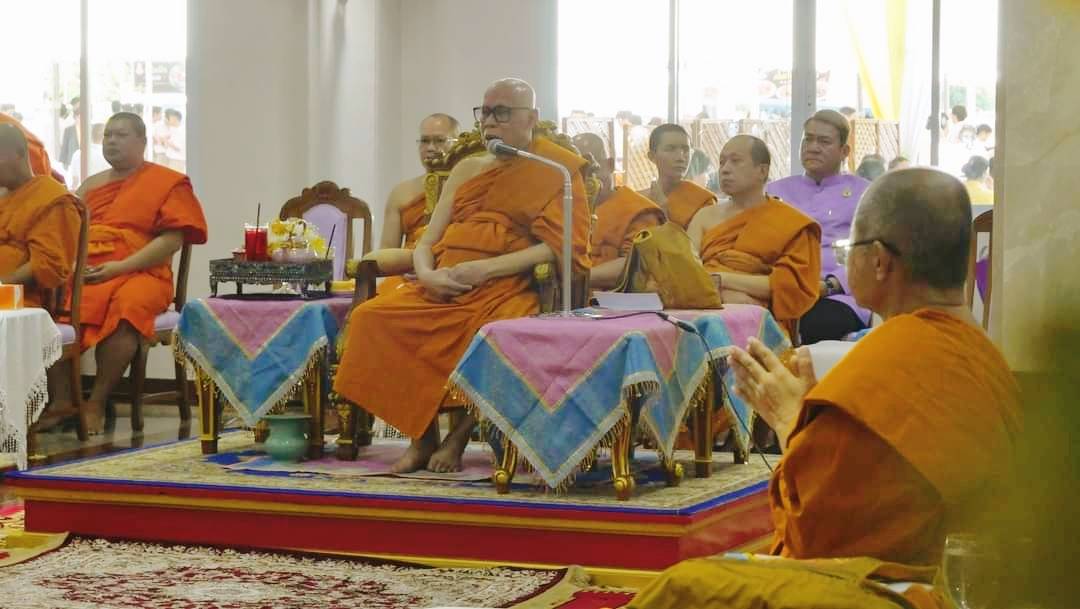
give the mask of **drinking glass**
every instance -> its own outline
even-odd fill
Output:
[[[264,261],[268,260],[267,251],[268,235],[266,226],[245,225],[245,247],[246,257],[248,261]]]
[[[968,533],[955,533],[947,536],[943,556],[943,569],[945,591],[953,606],[959,609],[993,609],[1000,606],[1003,558],[998,546],[987,539]]]

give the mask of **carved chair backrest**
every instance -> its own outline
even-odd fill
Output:
[[[333,227],[335,247],[334,272],[335,279],[343,278],[345,270],[345,261],[354,256],[353,221],[358,218],[363,220],[363,236],[361,257],[371,251],[372,241],[372,214],[367,203],[351,195],[348,188],[340,188],[332,181],[322,181],[309,188],[304,188],[300,195],[289,200],[282,207],[279,214],[280,219],[294,217],[303,218],[318,227],[320,235],[328,240]]]

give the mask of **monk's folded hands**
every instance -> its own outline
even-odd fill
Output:
[[[796,374],[788,369],[773,352],[757,339],[749,338],[746,350],[733,348],[728,360],[736,376],[735,392],[742,398],[777,432],[781,448],[786,444],[787,437],[799,414],[804,396],[816,382],[807,351],[802,350],[795,360]]]

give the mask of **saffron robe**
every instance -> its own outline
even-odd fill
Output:
[[[90,215],[88,250],[88,266],[92,267],[108,261],[123,260],[141,249],[161,233],[170,230],[183,230],[185,243],[200,244],[207,242],[207,226],[201,206],[186,175],[154,163],[144,162],[141,167],[125,179],[113,181],[88,191],[85,196]],[[143,337],[153,337],[155,316],[166,311],[175,294],[170,260],[157,266],[118,276],[100,284],[85,284],[82,294],[81,313],[84,349],[91,347],[114,332],[121,320],[127,320]]]
[[[592,246],[590,255],[593,267],[627,256],[632,246],[634,238],[640,231],[664,223],[664,211],[652,201],[629,188],[619,187],[602,203],[597,207],[595,215],[596,221],[591,240]]]
[[[690,181],[684,180],[672,191],[668,194],[665,209],[668,219],[676,223],[686,230],[695,214],[704,207],[717,204],[717,194]]]
[[[796,558],[817,558],[867,556],[887,561],[920,565],[938,564],[947,532],[977,529],[979,517],[986,515],[1012,461],[1013,440],[1021,424],[1017,385],[1002,355],[980,329],[940,311],[925,309],[895,317],[868,334],[809,392],[769,488],[775,529],[773,553]]]
[[[444,304],[426,299],[420,282],[411,282],[359,305],[351,313],[342,360],[333,387],[337,393],[415,439],[421,436],[438,412],[445,393],[445,382],[477,331],[488,322],[531,315],[539,311],[538,296],[531,287],[531,271],[494,279]],[[464,262],[497,257],[544,242],[560,257],[562,250],[562,175],[553,168],[515,157],[463,182],[454,195],[451,221],[433,250],[436,268],[448,268]],[[573,266],[580,271],[588,268],[589,211],[580,170],[586,160],[542,138],[536,138],[530,151],[563,164],[573,173]]]
[[[4,113],[0,113],[0,124],[11,124],[17,127],[23,134],[27,142],[27,146],[28,156],[32,172],[36,176],[48,176],[52,174],[51,164],[45,148],[41,141],[32,133],[25,128],[21,123],[13,117]]]
[[[72,274],[77,256],[78,238],[81,225],[80,202],[64,186],[48,175],[39,175],[4,197],[0,197],[0,275],[7,275],[29,262],[33,276],[33,284],[24,291],[24,305],[42,307],[47,290],[62,286]]]
[[[807,395],[784,454],[771,479],[770,498],[776,527],[774,553],[797,559],[831,559],[790,561],[692,559],[678,564],[661,574],[627,606],[636,609],[664,609],[678,607],[860,607],[891,606],[946,607],[937,592],[913,586],[902,593],[907,605],[879,590],[868,598],[869,580],[931,583],[938,564],[947,532],[982,529],[977,523],[992,508],[1009,473],[1013,441],[1021,425],[1017,386],[1003,357],[980,329],[942,312],[924,309],[892,318],[862,339]]]
[[[763,203],[729,218],[705,231],[700,246],[700,255],[705,268],[710,272],[728,272],[768,276],[771,290],[770,312],[792,337],[797,320],[812,307],[818,298],[820,286],[820,227],[812,218],[778,199],[770,197]]]
[[[427,226],[430,217],[426,209],[426,194],[422,191],[400,210],[400,225],[404,240],[403,249],[414,249]],[[387,277],[380,282],[377,289],[377,294],[384,294],[401,286],[405,281],[403,276],[398,275]]]

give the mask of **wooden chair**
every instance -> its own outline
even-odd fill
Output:
[[[154,336],[149,339],[141,339],[131,365],[130,378],[132,386],[131,409],[131,425],[133,431],[143,431],[144,425],[143,407],[148,354],[151,348],[160,345],[171,346],[175,329],[179,320],[181,311],[186,301],[186,293],[191,257],[191,244],[185,243],[180,252],[180,259],[175,278],[176,281],[172,308],[157,316],[154,325]],[[174,361],[175,389],[181,422],[188,425],[191,419],[190,398],[185,367],[181,364]]]
[[[82,331],[80,317],[81,295],[86,266],[89,218],[89,212],[84,206],[80,206],[81,223],[78,240],[76,262],[70,286],[70,303],[68,303],[66,288],[55,289],[46,299],[46,307],[53,317],[62,337],[62,355],[54,366],[66,361],[71,363],[69,379],[72,401],[78,412],[82,413],[83,403],[81,385],[81,347]],[[80,441],[86,441],[88,437],[87,429],[81,415],[78,422],[77,433]],[[27,445],[33,454],[34,432],[30,431]]]
[[[348,188],[339,188],[333,181],[322,181],[309,188],[304,188],[300,195],[289,200],[280,209],[279,218],[284,219],[292,217],[302,218],[317,226],[321,235],[328,240],[334,226],[334,242],[340,244],[344,240],[344,247],[335,247],[337,253],[334,258],[334,279],[342,279],[346,274],[346,262],[354,253],[353,223],[355,219],[362,219],[364,224],[361,256],[367,255],[371,251],[372,241],[372,214],[367,203],[351,195]]]
[[[985,293],[982,298],[982,325],[985,330],[989,327],[990,306],[992,291],[992,268],[991,264],[993,248],[993,210],[991,209],[976,216],[973,221],[969,253],[969,260],[966,284],[966,300],[969,307],[974,307],[974,294],[977,282],[978,249],[978,238],[980,234],[989,234],[989,242],[987,258],[986,286]]]

